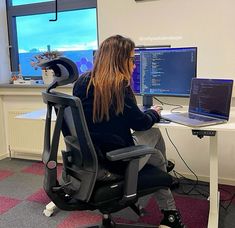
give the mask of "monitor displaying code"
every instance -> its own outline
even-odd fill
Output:
[[[139,55],[140,75],[140,84],[139,88],[140,94],[144,95],[148,95],[179,96],[190,96],[191,79],[196,77],[197,61],[197,47],[185,47],[183,48],[170,48],[141,50]]]

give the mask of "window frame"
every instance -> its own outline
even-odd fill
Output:
[[[35,3],[29,4],[12,6],[12,0],[6,0],[6,6],[8,25],[9,50],[10,55],[11,71],[18,71],[19,61],[19,57],[17,37],[16,20],[16,16],[22,16],[42,14],[47,13],[55,13],[55,1],[51,1],[39,3]],[[79,10],[93,8],[97,8],[97,0],[57,0],[58,2],[57,8],[58,12],[61,12],[73,10]],[[99,38],[97,33],[97,44]],[[98,32],[98,22],[97,24],[97,30]],[[98,21],[98,15],[97,17],[97,23]],[[53,23],[52,21],[48,23]],[[36,79],[36,77],[33,78]]]

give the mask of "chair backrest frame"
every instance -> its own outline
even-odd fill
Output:
[[[53,91],[49,92],[42,92],[43,101],[47,104],[47,111],[45,127],[43,161],[50,170],[52,162],[57,164],[58,149],[61,132],[65,138],[66,137],[71,136],[77,139],[77,141],[80,147],[80,153],[82,153],[82,166],[77,167],[78,171],[82,172],[83,175],[78,175],[81,182],[81,188],[76,194],[76,198],[82,200],[89,201],[93,189],[96,181],[98,170],[98,161],[95,149],[90,136],[86,122],[83,110],[82,104],[79,98],[69,95]],[[57,118],[56,118],[54,131],[51,140],[51,125],[53,121],[52,118],[52,109],[54,108]],[[47,185],[46,189],[52,188],[55,183],[54,181],[51,183],[44,183],[44,185]],[[56,170],[53,175],[54,177],[56,174]],[[83,178],[86,183],[83,183]],[[48,177],[49,173],[45,176]],[[51,170],[47,171],[51,173]],[[49,177],[48,180],[52,180]]]

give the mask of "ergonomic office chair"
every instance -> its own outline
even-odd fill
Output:
[[[103,215],[102,227],[138,227],[133,224],[118,225],[112,220],[111,213],[115,212],[127,207],[131,207],[134,211],[140,215],[141,211],[135,204],[139,197],[155,192],[157,189],[162,188],[170,187],[172,180],[171,176],[155,167],[146,164],[143,169],[139,172],[139,160],[144,156],[155,152],[155,149],[144,145],[131,146],[111,151],[107,153],[107,158],[114,166],[117,161],[124,161],[127,165],[125,175],[115,178],[100,180],[98,176],[101,164],[86,124],[82,104],[79,98],[66,94],[57,92],[53,89],[59,86],[74,82],[78,76],[78,71],[75,63],[64,57],[63,57],[39,64],[39,66],[48,68],[53,70],[55,74],[54,80],[49,86],[45,92],[42,92],[43,101],[47,104],[47,112],[45,126],[43,161],[45,165],[44,190],[57,207],[64,210],[94,210],[98,209]],[[66,150],[62,151],[63,165],[62,177],[59,182],[57,175],[57,162],[58,146],[61,132],[63,135],[66,146]],[[55,123],[54,131],[51,139],[52,108],[54,109],[57,117]],[[143,227],[153,227],[144,225]]]

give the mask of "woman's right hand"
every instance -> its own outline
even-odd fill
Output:
[[[156,111],[157,112],[160,117],[161,115],[161,110],[163,109],[162,106],[154,105],[150,108]]]

